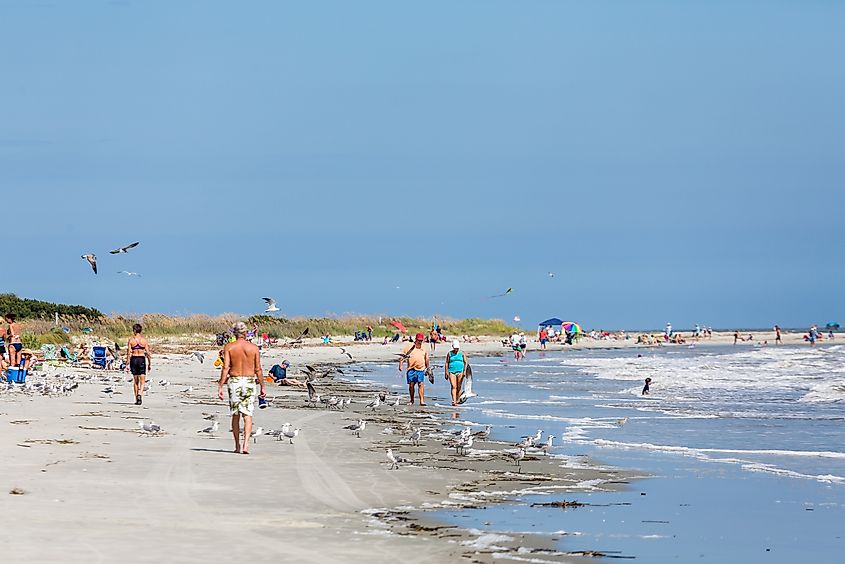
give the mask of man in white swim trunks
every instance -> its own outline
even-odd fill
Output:
[[[256,394],[256,385],[260,386],[260,398],[265,396],[264,380],[260,364],[259,347],[246,340],[247,330],[245,323],[239,321],[232,329],[237,340],[225,345],[223,352],[224,360],[218,387],[218,398],[224,399],[223,390],[226,385],[228,392],[230,413],[232,417],[231,422],[235,445],[234,453],[249,454],[249,440],[252,429],[252,418],[254,410]],[[244,419],[243,441],[241,443],[240,428],[240,417]]]

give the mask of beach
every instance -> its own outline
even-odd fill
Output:
[[[299,348],[272,348],[261,353],[264,372],[284,359],[290,362],[293,377],[307,364],[319,369],[340,368],[344,373],[313,380],[321,394],[352,398],[353,403],[341,411],[308,406],[305,391],[267,384],[270,409],[256,410],[255,425],[268,430],[287,422],[303,430],[293,442],[259,435],[248,456],[233,454],[227,406],[215,397],[219,370],[212,367],[215,349],[207,346],[204,364],[186,352],[200,344],[187,337],[155,340],[151,390],[141,407],[135,406],[127,375],[117,372],[49,366],[29,383],[55,381],[72,375],[79,385],[70,395],[47,396],[14,388],[0,395],[0,467],[5,493],[0,499],[14,523],[0,531],[7,562],[179,562],[212,561],[233,555],[257,562],[298,561],[386,561],[397,557],[410,562],[454,561],[464,557],[481,562],[535,554],[547,561],[568,561],[580,552],[601,554],[601,543],[566,551],[557,545],[566,532],[554,529],[500,534],[486,520],[462,527],[447,515],[493,507],[518,497],[543,496],[544,501],[582,499],[605,492],[632,491],[632,480],[649,474],[601,463],[577,448],[566,447],[555,458],[531,453],[518,470],[505,455],[516,439],[507,422],[496,422],[492,440],[477,442],[466,457],[448,445],[453,432],[470,421],[478,422],[476,400],[469,401],[466,411],[448,409],[442,376],[428,389],[429,408],[409,407],[394,362],[402,344],[340,342],[322,346],[315,338]],[[528,357],[533,362],[547,354],[591,358],[619,350],[629,357],[663,352],[695,351],[687,345],[641,346],[632,340],[582,340],[575,347],[553,344],[542,354],[531,340]],[[510,363],[511,351],[496,337],[462,345],[471,360],[478,359],[476,381],[499,369],[486,358]],[[701,349],[749,351],[779,348],[760,346],[770,335],[762,331],[750,342],[731,347],[732,334],[721,333],[696,345]],[[382,405],[375,413],[365,407],[379,390],[402,399],[399,408]],[[213,437],[196,432],[208,425],[202,414],[219,415],[220,429]],[[342,428],[362,417],[369,423],[360,439]],[[387,447],[410,461],[392,471],[385,455]],[[409,427],[424,429],[419,447],[407,438]],[[487,387],[482,405],[508,393]],[[160,434],[139,431],[141,421],[159,424]],[[432,357],[440,368],[448,345],[442,343]],[[801,341],[799,334],[785,334],[790,350]],[[339,351],[342,344],[355,361]],[[102,392],[109,384],[115,393]]]
[[[584,463],[570,469],[546,457],[528,456],[519,472],[499,451],[509,445],[493,443],[477,445],[475,455],[463,457],[444,444],[448,420],[439,408],[382,407],[374,414],[365,409],[374,388],[355,384],[355,365],[347,369],[349,383],[333,378],[317,379],[317,389],[355,399],[343,412],[305,406],[306,393],[268,384],[269,409],[256,411],[255,426],[278,428],[286,421],[303,430],[293,442],[258,436],[248,456],[233,454],[226,405],[215,397],[218,374],[208,357],[202,365],[188,354],[154,352],[185,345],[163,342],[154,346],[151,390],[141,407],[136,406],[125,373],[47,367],[44,383],[73,374],[79,385],[71,394],[52,397],[13,390],[0,395],[0,472],[5,492],[1,498],[10,522],[0,533],[6,562],[198,562],[235,558],[258,562],[299,561],[385,561],[399,558],[411,562],[453,561],[467,554],[483,562],[496,552],[531,544],[520,538],[497,542],[503,548],[491,551],[483,534],[423,524],[407,515],[413,509],[472,506],[480,502],[472,493],[484,487],[486,503],[541,484],[578,492],[580,483],[624,482],[622,473]],[[294,349],[271,349],[262,355],[263,368],[287,358],[293,366],[350,364],[336,346],[313,346]],[[349,347],[358,362],[393,361],[401,345],[369,344]],[[468,355],[497,354],[504,349],[496,339],[485,339],[483,343],[467,345]],[[404,439],[400,429],[408,422],[426,431],[419,448]],[[220,430],[213,438],[196,432],[206,426],[202,413],[219,413]],[[389,446],[412,462],[390,471],[384,450]],[[362,416],[370,423],[360,439],[341,428]],[[160,424],[161,433],[140,432],[140,421]],[[446,389],[441,382],[433,394],[443,397]],[[110,397],[102,391],[109,384],[115,389]]]

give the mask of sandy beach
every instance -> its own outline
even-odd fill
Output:
[[[443,562],[467,556],[481,562],[528,545],[542,551],[547,539],[498,539],[494,551],[483,533],[442,528],[410,514],[411,510],[491,503],[514,492],[537,488],[578,492],[586,481],[625,482],[620,471],[591,467],[590,463],[528,454],[520,471],[501,452],[512,445],[478,441],[469,456],[458,456],[447,442],[454,425],[435,407],[382,407],[374,414],[365,408],[375,390],[354,383],[356,365],[345,367],[348,383],[328,376],[314,382],[321,392],[354,399],[342,412],[306,406],[305,392],[268,384],[269,409],[256,411],[255,426],[278,429],[285,421],[303,430],[293,443],[258,436],[249,456],[233,454],[227,407],[215,397],[218,374],[208,358],[203,365],[184,353],[155,353],[150,390],[142,407],[133,406],[131,387],[124,373],[51,367],[27,382],[77,381],[80,385],[68,395],[46,395],[14,389],[0,395],[0,467],[8,525],[0,533],[6,562],[199,562],[235,558],[258,562],[299,561],[374,561]],[[296,349],[271,349],[261,355],[264,372],[274,363],[288,358],[294,372],[306,363],[323,366],[351,362],[334,346],[308,346]],[[401,345],[368,344],[348,347],[356,361],[379,362],[393,360]],[[508,352],[496,338],[465,345],[471,357]],[[207,425],[202,413],[219,413],[220,431],[213,437],[196,433]],[[361,417],[369,424],[360,440],[341,428]],[[410,461],[391,471],[384,453],[388,447]],[[407,425],[423,429],[423,441],[416,447],[405,436]],[[163,431],[155,434],[139,431],[139,421],[154,421]],[[442,399],[446,391],[441,382],[432,393]],[[115,391],[111,397],[102,392],[109,384]],[[154,343],[154,350],[167,350],[168,346]]]

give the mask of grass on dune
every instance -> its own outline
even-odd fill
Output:
[[[421,318],[353,315],[338,317],[308,318],[278,318],[266,315],[258,315],[246,318],[235,314],[224,314],[216,316],[198,315],[179,317],[160,314],[144,314],[139,316],[117,315],[90,318],[84,315],[60,317],[58,327],[52,319],[29,319],[21,321],[22,333],[29,339],[28,346],[39,346],[46,343],[61,344],[69,342],[71,335],[79,335],[85,330],[98,337],[121,341],[131,336],[133,323],[142,323],[144,334],[151,337],[190,336],[211,340],[215,334],[227,331],[236,321],[244,321],[251,327],[255,322],[261,331],[277,338],[296,338],[308,327],[310,337],[318,337],[322,335],[352,335],[357,331],[364,331],[368,325],[373,328],[374,339],[392,335],[398,331],[390,322],[397,321],[404,325],[410,335],[419,332],[428,334],[432,327],[431,318]],[[438,320],[445,335],[476,335],[499,336],[508,335],[516,329],[501,320],[490,320],[472,318],[463,320],[445,319]],[[61,327],[69,328],[70,334],[66,333]]]

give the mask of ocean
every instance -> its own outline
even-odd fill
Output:
[[[493,426],[492,440],[513,442],[540,429],[560,441],[551,453],[567,464],[584,455],[601,464],[631,470],[644,477],[632,481],[623,491],[526,497],[480,509],[438,512],[436,518],[465,527],[500,532],[550,533],[563,551],[594,550],[620,558],[633,558],[648,562],[742,562],[754,557],[773,563],[789,563],[812,556],[822,562],[841,561],[845,540],[845,344],[813,348],[792,346],[673,346],[607,350],[583,349],[529,353],[525,360],[517,362],[510,356],[471,359],[476,397],[455,411],[454,418]],[[367,379],[402,392],[406,387],[394,365],[369,365]],[[530,507],[531,503],[560,499],[575,500],[589,505],[572,509]],[[447,389],[441,377],[428,393],[443,399],[435,403],[448,407]],[[644,378],[652,378],[651,395],[641,396]]]

